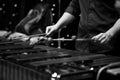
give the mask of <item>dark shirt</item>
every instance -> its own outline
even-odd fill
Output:
[[[97,35],[97,34],[105,32],[112,27],[119,17],[119,14],[117,10],[114,6],[115,4],[115,0],[72,0],[70,4],[66,10],[66,12],[67,12],[75,16],[76,17],[80,16],[80,22],[78,30],[78,38],[82,37],[86,38],[90,38],[95,35]],[[90,52],[94,51],[93,52],[101,51],[102,53],[102,49],[103,51],[104,53],[103,47],[102,45],[102,48],[101,48],[100,49],[101,45],[98,47],[99,44],[88,42],[85,42],[86,45],[89,46],[89,50],[93,50]],[[76,48],[80,47],[83,43],[82,41],[82,44],[79,41],[76,46],[78,47]],[[87,49],[87,46],[86,48],[84,44],[84,49],[88,50]],[[106,48],[109,50],[111,49]],[[95,46],[94,48],[92,47]],[[96,48],[97,45],[97,50]],[[82,47],[83,49],[83,46]]]

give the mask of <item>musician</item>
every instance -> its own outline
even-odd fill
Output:
[[[81,51],[93,53],[105,53],[109,52],[113,50],[115,46],[114,45],[116,41],[116,37],[118,37],[118,35],[117,35],[120,30],[120,15],[118,11],[119,5],[118,5],[120,1],[118,0],[72,0],[71,2],[62,16],[55,25],[47,26],[46,31],[47,36],[51,36],[53,33],[57,31],[64,26],[69,24],[71,22],[77,17],[80,17],[79,25],[78,29],[78,33],[77,38],[80,38],[91,39],[91,41],[76,41],[76,49]]]
[[[24,18],[19,22],[15,28],[15,29],[14,33],[9,36],[9,40],[10,38],[14,39],[12,38],[26,37],[30,35],[39,34],[45,33],[45,29],[47,25],[51,25],[52,23],[52,18],[50,9],[50,5],[47,3],[38,3],[34,8],[30,9],[28,13],[25,18]]]

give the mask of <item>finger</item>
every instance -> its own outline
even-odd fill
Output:
[[[101,41],[101,43],[107,44],[110,40],[110,39],[106,37],[106,38]]]
[[[47,35],[50,29],[48,26],[46,29],[46,32],[45,32]]]
[[[101,40],[100,43],[103,44],[104,42],[104,44],[108,42],[107,38],[105,38]]]
[[[98,34],[98,35],[92,37],[92,41],[93,40],[99,39],[97,38],[102,34]]]
[[[47,35],[47,37],[48,37],[52,36],[55,31],[53,29],[49,31]]]
[[[97,35],[93,37],[92,36],[92,40],[96,41],[94,42],[99,41],[99,38],[104,34],[102,33],[101,33]]]
[[[103,33],[98,39],[98,41],[100,41],[106,38],[106,35]]]
[[[46,36],[51,36],[53,31],[53,29],[49,29],[47,33],[46,32]]]

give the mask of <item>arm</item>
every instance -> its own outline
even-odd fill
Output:
[[[46,33],[48,36],[52,34],[54,32],[68,24],[73,20],[76,18],[71,14],[67,12],[65,12],[55,25],[51,26],[48,26],[46,29]]]
[[[112,28],[111,28],[105,33],[112,37],[114,37],[116,33],[117,34],[120,30],[120,19],[118,19],[115,24],[114,24]]]
[[[61,28],[68,24],[73,20],[75,19],[75,17],[69,13],[65,12],[63,15],[58,21],[55,25],[59,28]]]
[[[55,25],[51,26],[48,26],[46,29],[46,34],[49,36],[56,31],[61,28],[68,24],[73,20],[76,18],[74,17],[78,17],[80,13],[80,5],[78,1],[79,0],[72,0],[69,5],[65,11],[65,12]]]
[[[112,26],[114,27],[112,27],[107,31],[105,33],[101,33],[93,37],[92,40],[96,41],[94,42],[99,41],[101,43],[108,43],[111,39],[112,38],[115,36],[116,36],[116,35],[120,30],[120,19],[118,19],[114,25]]]

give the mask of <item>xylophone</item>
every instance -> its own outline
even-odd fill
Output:
[[[120,61],[120,57],[101,54],[93,54],[76,51],[64,49],[60,49],[48,46],[42,45],[31,45],[25,44],[22,42],[17,42],[5,40],[1,40],[0,45],[0,80],[95,80],[96,74],[99,68],[103,66],[111,63],[118,62]]]

